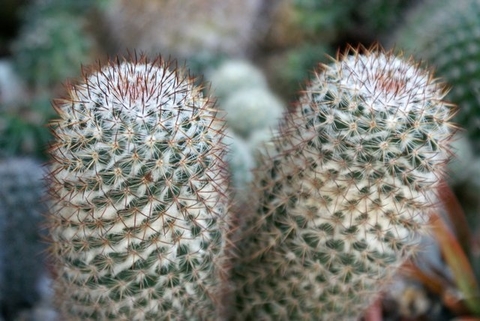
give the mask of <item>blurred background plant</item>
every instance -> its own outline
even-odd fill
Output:
[[[229,159],[238,187],[248,181],[258,145],[268,137],[272,120],[289,108],[317,63],[330,61],[328,57],[350,44],[368,46],[375,42],[411,54],[437,69],[437,75],[445,79],[453,89],[447,98],[460,107],[457,120],[462,128],[455,144],[455,161],[451,163],[447,182],[453,192],[448,194],[445,212],[438,215],[450,219],[434,222],[437,230],[447,229],[450,233],[432,233],[433,237],[426,241],[425,253],[429,263],[415,262],[407,267],[408,276],[399,276],[382,302],[383,320],[448,320],[458,317],[479,317],[475,307],[479,275],[480,211],[479,103],[479,78],[480,0],[366,0],[362,1],[340,0],[197,0],[193,1],[161,0],[130,1],[124,0],[0,0],[0,161],[19,156],[41,162],[47,161],[45,150],[51,136],[45,125],[53,116],[50,99],[64,96],[63,83],[80,75],[80,66],[105,61],[107,57],[134,51],[174,58],[211,82],[211,91],[219,96],[218,105],[222,111],[234,108],[228,117],[231,149]],[[242,97],[239,92],[242,85],[232,80],[215,80],[214,76],[226,63],[241,61],[253,67],[247,82],[255,91]],[[17,320],[27,314],[34,320],[50,320],[39,312],[34,316],[32,307],[44,305],[48,300],[27,300],[14,311],[5,309],[5,295],[0,295],[2,307],[0,319]],[[17,232],[33,242],[26,247],[37,249],[38,241],[29,228]],[[262,94],[267,105],[258,104],[250,108],[244,97],[251,98]],[[12,212],[1,217],[0,227],[13,223],[12,217],[20,214]],[[231,103],[221,92],[223,87],[230,88]],[[26,275],[38,267],[32,263],[24,267]],[[5,280],[5,263],[1,262],[2,270],[0,280]],[[455,224],[456,219],[463,220],[462,211],[468,224]],[[471,270],[473,274],[457,274],[460,265],[462,271]],[[259,119],[265,119],[264,126],[258,126]],[[1,186],[12,186],[2,180]],[[454,210],[449,204],[457,201]],[[265,118],[245,117],[261,115]]]
[[[79,64],[89,62],[95,55],[93,38],[87,31],[87,21],[86,14],[92,5],[87,1],[38,0],[28,2],[18,9],[17,15],[20,22],[16,37],[9,42],[6,49],[10,53],[3,60],[4,68],[9,70],[12,76],[1,75],[4,83],[8,83],[12,87],[21,87],[21,90],[13,89],[16,94],[6,100],[4,95],[9,95],[11,91],[7,88],[1,88],[0,95],[0,153],[6,155],[25,154],[34,155],[40,158],[44,158],[44,150],[49,138],[48,130],[43,126],[53,114],[50,105],[52,94],[61,94],[61,83],[71,77],[76,76],[79,71]]]

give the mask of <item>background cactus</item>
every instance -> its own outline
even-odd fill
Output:
[[[56,139],[50,151],[53,160],[49,179],[54,203],[49,218],[50,234],[52,238],[51,250],[57,273],[55,285],[59,308],[64,317],[73,320],[139,320],[204,319],[215,315],[214,303],[221,272],[220,255],[222,251],[224,218],[228,185],[223,172],[223,128],[209,99],[203,98],[201,90],[187,74],[159,58],[150,61],[143,57],[132,61],[112,61],[100,69],[94,69],[78,84],[69,89],[69,97],[54,104],[60,118],[51,124]]]
[[[268,88],[268,83],[265,76],[261,70],[247,60],[235,60],[231,59],[225,61],[209,73],[209,79],[212,85],[210,93],[216,97],[220,101],[220,105],[222,105],[224,100],[233,94],[245,89],[264,89]]]
[[[255,159],[258,147],[270,138],[273,130],[285,109],[280,99],[276,97],[269,88],[266,78],[262,71],[246,60],[227,60],[209,74],[212,84],[209,92],[218,99],[219,112],[225,120],[229,130],[225,138],[225,143],[228,147],[228,154],[227,159],[236,195],[241,198],[246,195],[246,189],[253,176],[251,172],[256,165]]]
[[[435,201],[437,188],[448,156],[452,129],[449,120],[452,116],[452,106],[442,101],[445,93],[443,86],[435,81],[432,76],[411,61],[380,50],[373,49],[339,56],[338,60],[316,72],[294,111],[287,116],[273,142],[276,152],[265,157],[255,176],[250,203],[256,196],[255,213],[241,215],[246,218],[243,234],[234,236],[244,240],[239,245],[238,261],[234,273],[237,309],[233,314],[237,320],[353,320],[375,299],[378,292],[401,263],[418,249],[418,235],[426,231],[428,215]]]
[[[8,320],[14,320],[22,310],[33,306],[39,298],[39,279],[45,273],[44,264],[44,255],[45,245],[42,239],[41,226],[47,206],[44,202],[46,190],[43,180],[44,170],[38,161],[28,158],[12,158],[0,159],[0,278],[0,320],[3,315]]]
[[[318,62],[328,63],[327,55],[333,55],[338,49],[342,50],[348,44],[355,45],[359,44],[368,45],[375,43],[383,43],[384,39],[389,39],[392,31],[403,21],[405,11],[413,5],[422,1],[404,0],[367,0],[360,2],[345,0],[279,0],[280,4],[273,17],[272,27],[264,44],[269,54],[262,60],[268,71],[268,79],[272,82],[272,87],[284,100],[295,101],[298,86],[307,78]]]
[[[459,106],[459,111],[456,120],[465,130],[474,143],[475,154],[480,154],[480,64],[480,22],[478,18],[480,14],[480,2],[476,0],[462,0],[454,2],[441,0],[442,1],[427,1],[409,14],[406,24],[391,39],[391,45],[414,55],[419,59],[423,59],[436,68],[437,74],[445,79],[452,88],[448,95],[448,99]]]
[[[282,102],[267,89],[256,89],[239,90],[228,97],[220,107],[226,112],[225,118],[228,125],[234,132],[245,140],[249,140],[258,132],[266,131],[270,132],[270,128],[276,125],[284,110]]]

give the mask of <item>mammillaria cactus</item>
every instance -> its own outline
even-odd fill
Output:
[[[227,183],[222,156],[223,123],[217,118],[210,100],[202,96],[201,90],[186,73],[160,58],[150,61],[143,56],[129,61],[111,61],[104,67],[95,69],[78,84],[69,88],[69,97],[54,104],[60,118],[51,124],[55,140],[50,152],[53,159],[49,179],[54,203],[49,218],[49,227],[52,240],[51,250],[57,274],[54,285],[61,312],[67,320],[192,320],[210,318],[214,315],[214,303],[221,272],[220,256],[222,249]]]
[[[412,61],[377,48],[353,50],[353,55],[341,55],[331,64],[322,66],[304,92],[295,110],[286,117],[272,143],[275,147],[273,153],[264,157],[254,180],[251,199],[257,198],[256,210],[245,218],[243,233],[234,237],[244,240],[238,243],[238,260],[233,273],[237,294],[234,318],[240,320],[354,320],[373,302],[382,286],[407,257],[418,250],[418,236],[427,229],[427,223],[448,155],[453,126],[449,123],[453,108],[442,100],[445,94],[444,88],[430,74]]]

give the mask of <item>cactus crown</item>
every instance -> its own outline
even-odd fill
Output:
[[[52,158],[50,182],[54,204],[50,218],[51,248],[58,272],[56,283],[57,294],[63,298],[60,304],[63,313],[74,319],[156,320],[174,318],[192,318],[190,314],[212,313],[217,266],[216,260],[222,248],[222,224],[226,203],[225,199],[226,183],[222,158],[225,149],[222,144],[223,128],[210,101],[202,96],[201,90],[186,73],[160,58],[149,61],[143,56],[132,61],[111,61],[104,67],[92,69],[80,83],[70,87],[68,99],[56,101],[54,106],[59,116],[51,125],[55,140],[50,152]]]
[[[442,101],[445,94],[445,88],[417,65],[375,47],[360,53],[361,49],[353,49],[353,55],[339,55],[333,64],[322,66],[304,92],[295,111],[287,115],[274,142],[276,153],[266,156],[251,189],[258,200],[257,210],[246,223],[245,237],[239,246],[241,262],[234,272],[238,292],[237,297],[239,319],[292,320],[331,320],[357,318],[359,310],[366,308],[389,275],[417,248],[416,235],[426,229],[429,208],[435,201],[435,190],[439,183],[448,156],[452,125],[448,121],[452,116],[452,106]]]

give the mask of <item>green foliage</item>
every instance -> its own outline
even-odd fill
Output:
[[[255,210],[245,219],[243,232],[236,236],[242,240],[236,243],[238,250],[233,279],[236,290],[236,309],[232,314],[234,320],[356,320],[361,312],[367,308],[394,272],[418,247],[418,236],[426,231],[429,211],[436,200],[436,192],[448,154],[452,132],[449,120],[452,116],[452,107],[442,101],[445,94],[443,86],[412,62],[379,50],[373,50],[341,56],[339,60],[318,70],[302,96],[294,112],[287,115],[273,143],[275,152],[264,154],[252,184],[249,205]]]
[[[39,158],[44,158],[46,147],[51,138],[50,134],[44,123],[46,119],[41,113],[37,113],[22,109],[23,110],[9,111],[0,110],[0,156],[4,157],[16,155],[33,155]]]
[[[403,19],[404,13],[407,10],[415,4],[422,2],[417,0],[369,0],[360,5],[356,4],[354,11],[354,14],[363,25],[367,32],[373,35],[377,34],[386,35]]]
[[[348,19],[352,10],[356,7],[356,3],[352,1],[343,1],[323,0],[319,1],[311,0],[294,0],[293,5],[296,18],[295,19],[296,21],[306,32],[314,37],[323,37],[331,33],[336,33],[340,30],[344,30],[350,27],[352,23],[352,19]]]
[[[45,125],[52,116],[51,99],[53,93],[58,93],[62,83],[73,77],[78,76],[81,64],[90,62],[94,52],[94,39],[86,30],[86,15],[92,7],[93,2],[89,0],[74,1],[48,0],[36,0],[29,3],[24,9],[21,16],[23,23],[18,36],[11,45],[14,69],[25,86],[22,99],[18,101],[4,102],[0,109],[0,155],[33,155],[40,158],[45,158],[45,149],[51,137]]]
[[[54,203],[49,218],[50,234],[52,238],[51,250],[58,276],[54,283],[59,307],[62,314],[71,320],[202,320],[211,318],[216,314],[214,304],[220,281],[222,248],[224,240],[227,183],[222,158],[225,148],[221,141],[224,135],[222,123],[215,116],[216,111],[187,74],[159,58],[151,62],[142,57],[131,61],[112,61],[99,70],[95,70],[69,91],[69,98],[55,104],[59,119],[52,123],[55,143],[50,152],[52,160],[49,179]]]
[[[293,6],[297,22],[310,38],[331,42],[336,40],[340,36],[350,32],[360,32],[376,37],[379,33],[387,31],[400,20],[402,11],[409,7],[415,0],[371,0],[363,1],[360,5],[358,1],[344,0],[337,1],[333,0],[293,0]]]
[[[253,178],[252,170],[254,169],[256,165],[253,153],[251,148],[245,140],[231,132],[227,132],[224,141],[225,144],[228,148],[228,152],[226,159],[228,165],[233,187],[234,187],[238,197],[240,198],[247,194],[245,190]]]
[[[297,94],[299,86],[304,80],[308,78],[319,63],[328,61],[327,55],[331,55],[335,52],[328,45],[311,44],[307,43],[288,50],[279,55],[273,57],[269,62],[268,66],[275,91],[281,94],[286,99],[290,99]],[[283,66],[280,68],[277,66]]]

